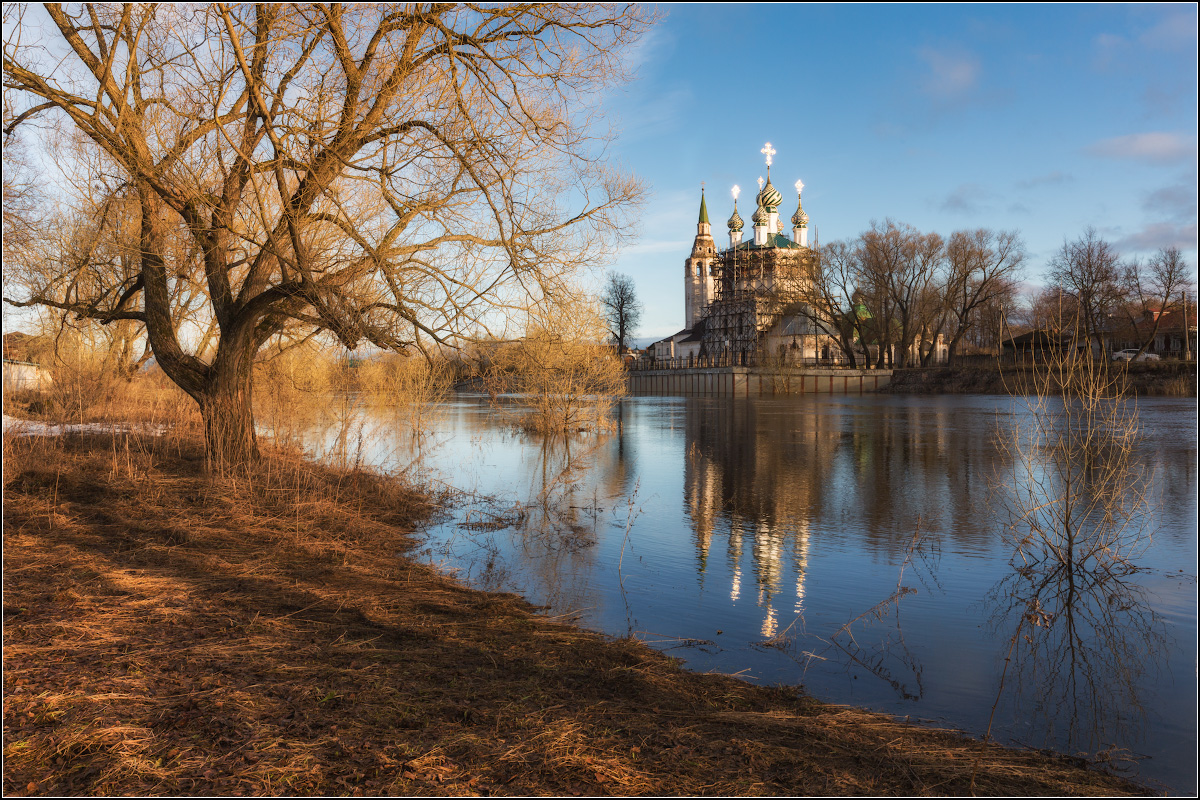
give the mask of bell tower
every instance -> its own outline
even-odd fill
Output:
[[[686,278],[685,283],[685,328],[692,329],[702,316],[704,308],[714,299],[715,267],[717,256],[717,249],[711,233],[711,227],[702,186],[702,194],[696,235],[690,256],[685,261]]]

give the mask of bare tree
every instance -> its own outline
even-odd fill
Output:
[[[1109,371],[1104,363],[1053,347],[1040,370],[1014,391],[1019,412],[996,424],[996,443],[1004,458],[991,486],[991,502],[1008,524],[1003,533],[1013,572],[994,589],[1002,603],[998,620],[1016,620],[997,693],[997,705],[1012,667],[1017,679],[1033,689],[1040,710],[1065,710],[1070,739],[1082,734],[1090,746],[1097,745],[1101,724],[1121,720],[1112,710],[1114,697],[1137,709],[1137,677],[1163,644],[1159,626],[1132,577],[1141,568],[1138,559],[1152,540],[1152,474],[1136,453],[1142,429],[1123,374]],[[1082,322],[1082,314],[1062,319],[1054,328],[1062,331]]]
[[[1020,278],[1020,270],[1026,258],[1024,243],[1017,231],[996,232],[986,229],[971,231],[960,231],[953,233],[947,246],[948,271],[944,293],[947,308],[952,316],[954,327],[949,344],[950,364],[954,362],[960,343],[977,322],[980,311],[994,301],[1011,293],[1013,283]]]
[[[1126,306],[1127,316],[1130,329],[1139,340],[1139,350],[1135,357],[1140,356],[1156,338],[1163,315],[1183,306],[1176,296],[1191,287],[1190,272],[1177,247],[1162,248],[1144,265],[1138,260],[1132,261],[1126,268],[1125,279],[1130,301]],[[1136,311],[1142,320],[1151,319],[1153,324],[1149,331],[1142,336],[1134,315]]]
[[[856,299],[856,279],[860,272],[859,261],[860,252],[856,247],[843,241],[835,241],[828,244],[814,247],[808,279],[797,288],[798,301],[797,312],[808,318],[816,329],[832,337],[850,366],[856,368],[858,354],[869,357],[866,350],[856,346],[856,342],[865,347],[867,315],[856,313],[859,305]]]
[[[49,298],[40,305],[43,329],[77,332],[75,350],[81,342],[89,342],[102,372],[112,377],[128,379],[152,356],[143,321],[130,318],[100,319],[79,310],[80,303],[102,304],[137,278],[137,254],[138,203],[125,193],[106,189],[96,173],[69,207],[61,202],[55,210],[41,215],[36,236],[21,248],[20,258],[6,276],[6,289],[20,289],[29,297]],[[169,296],[172,315],[181,328],[199,336],[198,352],[203,355],[216,327],[201,312],[208,299],[194,266],[199,254],[183,226],[175,226],[163,237],[172,262],[181,266],[171,280]]]
[[[1019,318],[1021,305],[1018,293],[1018,283],[1005,281],[995,295],[972,311],[969,329],[960,343],[960,353],[962,343],[968,343],[978,350],[994,350],[999,353],[1005,336],[1012,335],[1011,318],[1014,314]]]
[[[6,137],[3,152],[3,251],[6,277],[10,270],[8,264],[16,265],[22,258],[24,249],[33,242],[40,227],[37,217],[40,205],[40,194],[26,163],[23,143],[15,137]],[[6,104],[5,117],[8,117]]]
[[[1050,281],[1072,298],[1079,318],[1079,331],[1085,341],[1101,346],[1109,318],[1120,308],[1126,297],[1120,255],[1111,244],[1101,238],[1094,228],[1088,227],[1080,238],[1071,242],[1066,242],[1050,263]]]
[[[876,223],[860,237],[862,284],[872,302],[876,333],[881,349],[878,366],[882,366],[884,357],[894,343],[899,345],[899,367],[907,366],[913,345],[922,327],[922,320],[928,316],[925,304],[930,300],[930,289],[935,285],[944,260],[945,248],[943,239],[936,233],[924,234],[905,224],[886,220],[883,224]]]
[[[6,133],[46,113],[76,130],[118,171],[138,209],[134,270],[101,296],[35,294],[6,300],[17,305],[49,305],[100,320],[136,320],[144,323],[154,355],[164,371],[200,405],[211,463],[236,465],[257,457],[251,398],[253,359],[265,341],[291,327],[326,330],[351,349],[363,341],[400,351],[459,341],[486,327],[504,324],[506,310],[563,293],[576,269],[601,261],[622,231],[625,213],[642,197],[641,184],[604,166],[587,132],[599,89],[621,74],[622,52],[648,22],[641,8],[582,5],[256,5],[47,5],[45,32],[61,36],[62,60],[54,44],[22,40],[31,7],[21,6],[5,31],[4,86],[25,104],[6,119]],[[218,338],[210,361],[190,347],[171,305],[171,284],[181,276],[203,282]],[[177,261],[167,242],[172,226],[181,226],[194,244],[196,259]]]
[[[856,247],[858,272],[855,278],[856,288],[856,302],[861,303],[869,314],[864,320],[865,333],[861,341],[865,344],[878,344],[878,355],[875,367],[881,368],[890,363],[894,333],[895,311],[890,284],[892,274],[900,270],[903,257],[903,245],[900,234],[891,220],[887,220],[882,227],[874,222],[871,230],[862,234]]]
[[[637,298],[633,279],[626,275],[610,271],[607,277],[607,282],[600,299],[603,317],[612,341],[617,345],[619,351],[627,348],[629,339],[637,329],[643,314],[643,306]]]
[[[1064,320],[1069,324],[1079,316],[1077,299],[1058,286],[1053,284],[1042,288],[1031,295],[1028,299],[1027,307],[1023,309],[1024,326],[1032,330],[1042,330],[1061,335],[1065,331],[1062,327]]]

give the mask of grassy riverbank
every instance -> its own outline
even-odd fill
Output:
[[[938,367],[894,370],[890,385],[880,391],[896,394],[1006,394],[1011,391],[1021,393],[1037,372],[1037,368],[1029,365],[1006,365],[1001,368],[989,366]],[[1168,362],[1155,363],[1145,362],[1133,364],[1123,363],[1110,365],[1112,369],[1119,371],[1128,378],[1130,391],[1137,396],[1196,396],[1197,388],[1196,363]]]
[[[667,794],[1139,794],[1139,788],[1062,758],[1001,748],[845,707],[824,705],[790,690],[753,686],[729,677],[685,672],[676,662],[635,641],[610,639],[543,616],[516,596],[472,591],[409,558],[413,525],[435,509],[430,498],[410,486],[364,473],[331,470],[276,452],[250,477],[215,479],[205,475],[199,444],[186,436],[86,435],[23,438],[5,434],[4,790],[8,794]]]

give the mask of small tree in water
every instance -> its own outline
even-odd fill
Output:
[[[997,439],[1006,466],[993,485],[993,497],[1008,522],[1004,535],[1011,549],[1012,572],[992,592],[998,604],[996,623],[1014,623],[996,700],[997,706],[1009,678],[1035,692],[1037,710],[1045,716],[1046,733],[1070,748],[1109,741],[1139,710],[1137,682],[1162,643],[1156,620],[1144,602],[1140,588],[1128,578],[1139,569],[1137,559],[1150,543],[1150,474],[1134,453],[1141,434],[1136,407],[1128,397],[1124,374],[1093,352],[1081,313],[1059,323],[1058,330],[1075,331],[1014,394],[1015,413],[998,426]]]
[[[624,216],[643,194],[641,185],[597,160],[588,128],[600,89],[622,73],[623,53],[645,27],[646,16],[639,6],[310,4],[46,6],[49,24],[34,21],[29,5],[4,6],[5,134],[48,115],[77,133],[91,156],[62,166],[83,186],[93,173],[117,174],[121,193],[135,206],[136,235],[128,279],[91,282],[105,289],[91,294],[70,274],[52,277],[7,302],[49,306],[105,322],[133,320],[143,323],[157,363],[201,408],[211,464],[242,464],[257,457],[252,407],[252,365],[263,344],[280,333],[327,331],[349,349],[363,341],[400,351],[462,341],[536,298],[553,297],[576,270],[603,262],[627,226]],[[217,323],[217,345],[211,357],[195,349],[190,325],[175,313],[170,298],[178,281],[193,281],[207,291],[207,320]],[[107,268],[91,261],[64,265],[69,274]],[[44,40],[50,30],[63,37],[58,47]]]

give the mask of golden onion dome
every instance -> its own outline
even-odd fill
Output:
[[[743,231],[744,223],[737,210],[737,204],[735,199],[735,206],[732,214],[727,224],[730,231]]]

